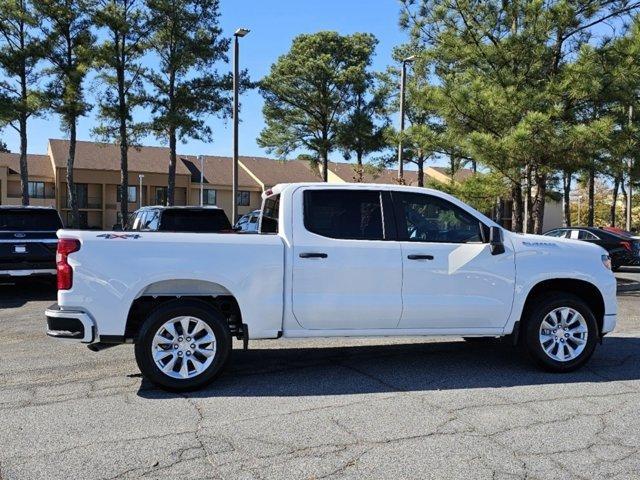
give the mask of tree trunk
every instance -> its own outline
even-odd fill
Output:
[[[453,184],[455,176],[456,170],[456,159],[455,157],[452,153],[450,156],[450,175],[451,183]]]
[[[522,232],[523,226],[523,213],[522,190],[521,184],[517,182],[513,182],[511,189],[512,211],[512,226],[511,230],[515,232]]]
[[[417,177],[418,186],[420,187],[424,187],[424,159],[420,157],[417,161],[418,168]]]
[[[28,172],[27,151],[28,147],[27,138],[27,117],[25,113],[21,113],[19,122],[20,136],[20,158],[19,162],[20,168],[21,194],[23,206],[28,206],[30,202],[28,187]]]
[[[129,200],[128,195],[128,145],[127,122],[127,108],[125,92],[125,84],[124,61],[117,68],[118,93],[119,97],[119,127],[121,166],[120,164],[121,176],[121,200],[120,204],[121,222],[121,226],[124,231],[127,228],[128,218],[128,204]],[[138,192],[140,201],[142,198],[142,191]]]
[[[592,167],[588,171],[588,207],[587,226],[591,227],[594,226],[595,210],[594,202],[595,192],[595,171]]]
[[[627,210],[628,212],[627,205],[628,205],[627,198],[627,193],[624,180],[620,184],[620,190],[622,194],[624,206],[623,209],[623,216],[626,220],[627,216]]]
[[[571,216],[570,199],[570,195],[572,179],[572,173],[568,171],[564,171],[563,174],[563,227],[571,227]]]
[[[477,162],[475,160],[471,160],[472,165],[472,169],[474,174],[477,173]]]
[[[543,173],[539,173],[536,171],[534,175],[536,190],[535,198],[532,204],[532,216],[533,226],[532,231],[536,234],[542,234],[544,225],[544,213],[546,197],[546,186],[547,176]]]
[[[69,124],[70,140],[68,153],[66,179],[67,179],[68,199],[68,206],[71,212],[71,228],[79,228],[79,217],[77,201],[74,180],[74,163],[75,161],[77,118],[72,114]]]
[[[174,205],[175,182],[176,164],[177,157],[176,150],[176,130],[172,125],[169,129],[169,140],[170,154],[168,175],[168,179],[167,196],[166,203],[169,207]]]
[[[324,182],[328,182],[328,155],[327,153],[324,149],[321,153],[320,151],[321,156],[322,168],[322,174],[323,180]]]
[[[610,209],[610,226],[615,228],[616,224],[616,211],[618,196],[619,187],[621,180],[621,175],[615,175],[614,182],[612,194],[612,201]]]

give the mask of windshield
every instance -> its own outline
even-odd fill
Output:
[[[55,231],[63,227],[59,215],[55,210],[17,209],[0,209],[0,231]]]

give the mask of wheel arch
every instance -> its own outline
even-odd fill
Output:
[[[587,303],[593,312],[598,326],[599,332],[602,332],[605,310],[605,303],[603,295],[596,285],[588,281],[570,278],[558,278],[543,280],[536,284],[530,289],[524,304],[520,318],[522,322],[526,321],[526,317],[528,313],[535,304],[535,300],[541,296],[553,292],[564,292],[571,293]]]
[[[234,294],[222,284],[210,281],[193,279],[171,279],[169,280],[161,280],[149,283],[138,292],[128,310],[124,336],[127,341],[135,341],[142,324],[151,312],[166,302],[178,299],[197,300],[205,303],[219,311],[227,319],[231,334],[242,339],[242,317],[239,304]]]

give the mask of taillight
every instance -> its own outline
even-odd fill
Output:
[[[81,245],[79,240],[75,239],[63,239],[58,240],[56,258],[57,272],[57,286],[58,290],[70,290],[73,284],[73,270],[68,261],[68,255],[79,250]]]
[[[631,242],[627,241],[621,241],[620,244],[622,247],[630,252],[632,252],[632,249]]]

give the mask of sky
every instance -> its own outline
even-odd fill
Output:
[[[252,80],[258,80],[268,73],[271,66],[279,56],[287,52],[294,37],[303,33],[312,33],[323,30],[333,30],[343,34],[358,32],[368,32],[374,34],[379,40],[373,64],[373,70],[383,70],[392,63],[392,51],[394,47],[406,41],[407,36],[398,26],[400,3],[396,0],[220,0],[221,11],[220,24],[225,35],[230,37],[238,27],[246,27],[252,31],[240,41],[240,69],[247,69]],[[241,104],[239,136],[239,155],[268,156],[266,152],[257,145],[256,139],[264,125],[262,113],[263,100],[257,90],[246,92],[241,98]],[[211,118],[207,120],[214,130],[214,142],[208,143],[192,140],[178,146],[178,153],[232,156],[231,121]],[[29,153],[46,153],[48,138],[66,138],[65,132],[61,132],[59,119],[53,114],[45,118],[31,119],[29,125]],[[79,120],[78,131],[78,140],[94,140],[90,130],[96,125],[93,113]],[[0,135],[12,152],[19,152],[19,135],[8,126]],[[142,141],[142,145],[164,145],[151,136]],[[87,85],[90,103],[92,99],[91,85]],[[341,155],[335,151],[333,159],[340,160]],[[220,70],[232,68],[222,64]]]

